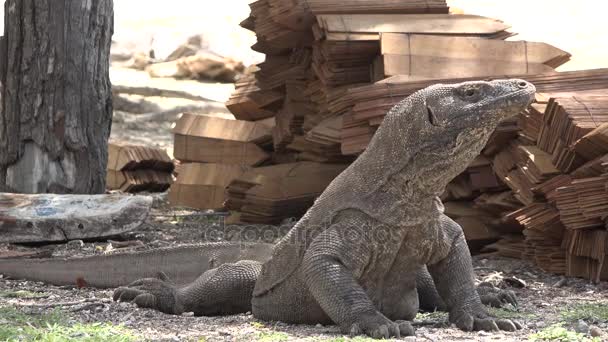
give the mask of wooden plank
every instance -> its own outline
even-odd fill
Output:
[[[272,128],[258,122],[222,119],[208,116],[184,113],[172,131],[175,135],[174,152],[175,158],[183,161],[217,163],[234,164],[254,166],[266,161],[270,156],[258,145],[270,143],[272,136]]]
[[[156,148],[136,145],[126,144],[114,141],[109,143],[108,150],[108,170],[121,171],[144,169],[148,169],[170,173],[174,171],[174,165],[171,159],[165,150]]]
[[[482,56],[475,59],[464,59],[448,57],[408,55],[383,54],[384,77],[402,75],[403,80],[408,80],[408,75],[412,81],[418,81],[426,79],[472,77],[480,77],[492,75],[515,74],[540,74],[554,72],[554,69],[544,64],[513,61],[485,60]]]
[[[498,20],[480,16],[470,15],[430,14],[421,15],[395,14],[378,14],[374,15],[360,14],[345,14],[343,15],[321,15],[317,16],[318,23],[324,29],[329,32],[368,33],[424,33],[447,34],[492,34],[506,30],[511,27]]]
[[[176,181],[171,187],[169,191],[169,201],[172,206],[180,206],[201,209],[219,209],[223,208],[226,197],[225,191],[228,184],[250,168],[238,165],[232,165],[208,163],[204,164],[198,163],[188,163],[180,166],[180,172]]]
[[[90,195],[20,194],[0,193],[0,242],[9,243],[54,242],[82,239],[87,239],[107,237],[131,231],[139,227],[147,217],[152,203],[152,198],[148,196],[106,195]]]
[[[228,209],[241,211],[242,222],[278,224],[285,218],[302,215],[331,181],[343,171],[347,166],[338,164],[323,164],[312,162],[300,162],[256,168],[252,169],[236,179],[227,187],[228,198],[226,204]]]
[[[545,64],[554,68],[564,63],[570,58],[570,54],[557,48],[545,43],[522,41],[506,41],[468,37],[387,33],[382,33],[381,38],[381,54],[428,56],[470,60],[487,60],[516,62],[523,65],[536,64]]]

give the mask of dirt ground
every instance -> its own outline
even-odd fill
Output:
[[[346,341],[351,340],[341,335],[335,326],[310,326],[258,321],[249,314],[220,317],[194,317],[190,315],[173,316],[146,309],[140,309],[131,304],[111,302],[112,290],[50,286],[41,283],[6,279],[0,280],[0,307],[11,306],[24,313],[32,315],[51,312],[58,308],[71,322],[122,324],[143,340],[156,341]],[[545,273],[529,263],[490,255],[474,256],[475,270],[479,281],[489,281],[501,287],[513,290],[518,296],[519,306],[491,311],[497,316],[517,319],[525,328],[515,333],[498,332],[494,333],[482,332],[465,333],[446,324],[446,314],[432,314],[420,315],[415,322],[417,336],[400,339],[407,341],[515,341],[528,340],[531,335],[556,323],[563,323],[565,327],[573,329],[578,328],[608,331],[608,308],[608,286],[608,282],[593,285],[582,279],[573,279]],[[187,243],[210,241],[210,232],[227,231],[216,218],[202,217],[193,212],[172,210],[165,205],[165,195],[156,195],[156,205],[146,223],[137,230],[116,238],[131,241],[138,240],[142,242],[142,249]],[[107,253],[112,249],[108,242],[82,242],[78,241],[67,244],[50,246],[54,256],[76,256]],[[275,235],[265,234],[267,241],[279,238],[289,229],[291,222],[286,222],[279,227],[274,228]],[[35,295],[18,298],[2,298],[2,294],[13,293],[24,290]],[[513,278],[521,280],[523,287],[513,287]],[[267,229],[268,226],[253,226],[248,229]],[[362,337],[353,341],[366,341]]]

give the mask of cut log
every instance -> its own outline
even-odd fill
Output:
[[[17,243],[48,242],[55,242],[79,239],[92,239],[112,236],[131,231],[139,227],[147,217],[152,203],[152,198],[147,196],[103,195],[56,195],[50,194],[32,195],[0,193],[0,242]]]
[[[221,57],[211,53],[198,52],[196,55],[184,57],[171,61],[152,64],[145,69],[153,77],[187,78],[201,80],[208,80],[231,83],[235,81],[237,77],[243,73],[245,68],[243,64],[229,58]]]

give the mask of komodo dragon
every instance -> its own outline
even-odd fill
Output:
[[[475,288],[471,259],[461,227],[443,213],[443,206],[438,197],[453,178],[465,170],[482,149],[501,120],[516,115],[534,100],[535,87],[527,81],[512,79],[487,82],[468,82],[452,85],[435,85],[417,92],[394,106],[388,113],[365,152],[329,185],[307,212],[275,247],[271,259],[263,263],[245,260],[208,270],[192,283],[179,288],[162,279],[142,279],[115,291],[114,300],[133,301],[140,306],[176,314],[186,311],[201,315],[229,314],[251,310],[258,319],[309,324],[336,323],[343,332],[381,338],[414,334],[410,322],[418,312],[417,277],[434,281],[438,293],[447,306],[450,321],[463,330],[514,330],[520,327],[509,320],[495,319],[487,313]]]

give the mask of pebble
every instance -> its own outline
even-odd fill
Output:
[[[552,286],[555,287],[561,287],[566,286],[568,281],[567,278],[563,277],[562,277]]]
[[[188,317],[192,317],[194,316],[194,312],[185,312],[180,315],[182,316]]]
[[[72,240],[67,243],[67,248],[72,249],[79,249],[84,247],[84,241],[82,240]]]
[[[595,326],[591,326],[589,329],[589,334],[593,337],[601,337],[603,334],[603,332],[599,327]]]
[[[589,331],[589,325],[585,322],[581,320],[579,320],[575,326],[574,329],[577,333],[587,334]]]
[[[323,325],[319,323],[317,324],[316,325],[317,328],[322,328],[323,326]]]
[[[405,341],[410,342],[416,342],[417,340],[418,339],[414,336],[408,336],[402,339]]]
[[[508,278],[504,278],[504,282],[510,286],[512,287],[519,288],[525,288],[527,285],[525,281],[516,277],[506,277]]]

